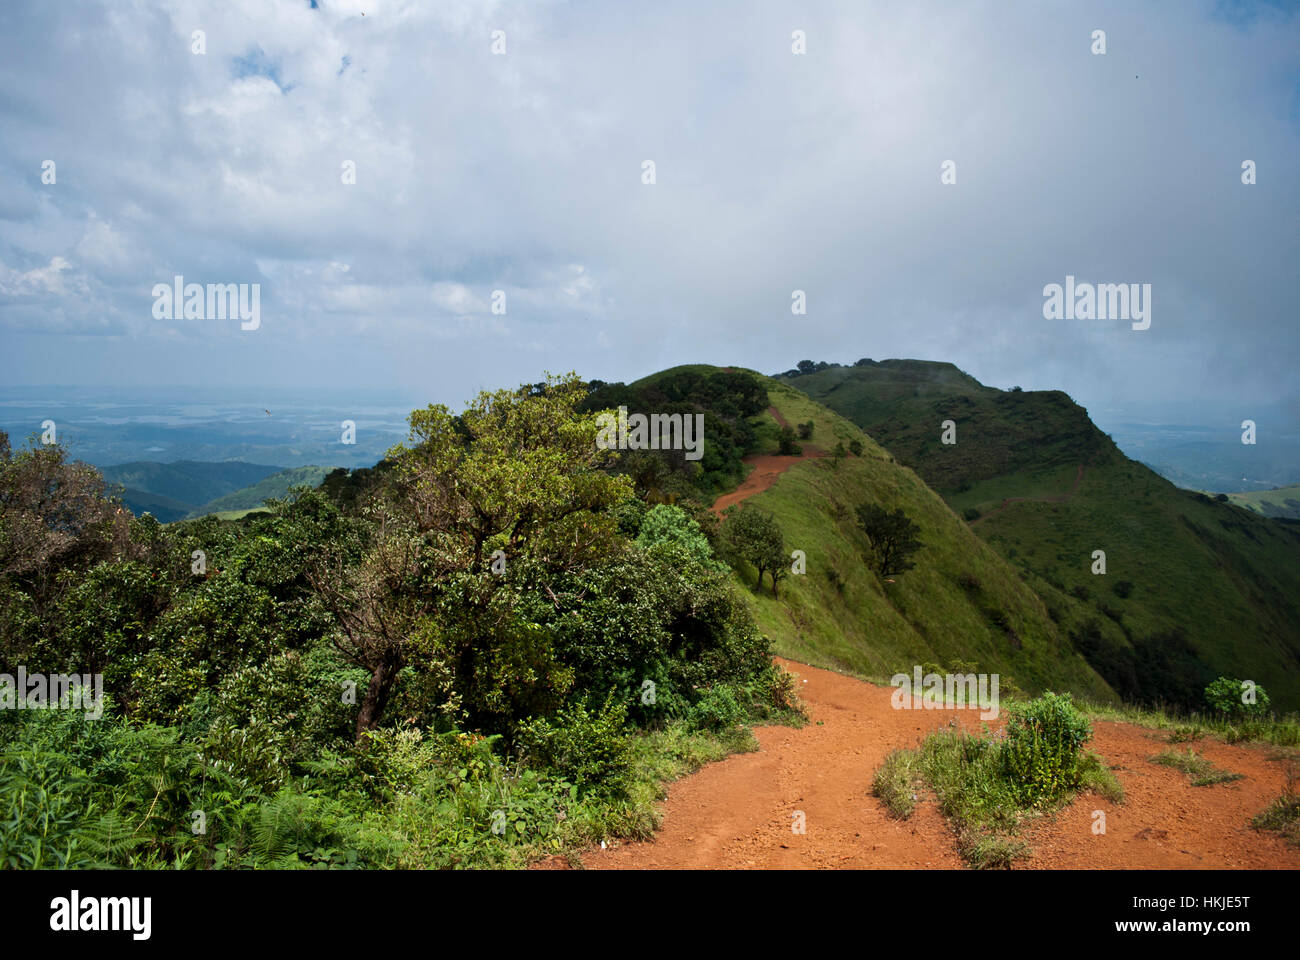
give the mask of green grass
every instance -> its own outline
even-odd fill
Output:
[[[1232,721],[1175,708],[1149,708],[1140,706],[1090,702],[1083,700],[1076,704],[1089,718],[1126,723],[1150,729],[1169,732],[1169,743],[1192,742],[1209,736],[1229,744],[1256,742],[1282,747],[1300,747],[1300,716],[1290,714],[1285,716]]]
[[[862,367],[836,368],[784,381],[854,421],[937,490],[959,514],[972,507],[986,515],[1006,498],[1059,496],[1069,491],[1080,464],[1085,470],[1077,492],[1067,502],[1022,502],[982,519],[971,528],[1013,566],[1047,606],[1054,622],[1114,690],[1128,701],[1198,708],[1204,685],[1220,674],[1264,681],[1276,706],[1288,711],[1300,705],[1300,528],[1177,487],[1122,454],[1069,397],[1058,391],[1005,392],[980,385],[948,364],[891,361]],[[940,423],[947,418],[957,421],[957,445],[940,445]],[[1093,550],[1106,552],[1106,574],[1092,574]]]
[[[1151,762],[1178,769],[1190,778],[1192,786],[1206,786],[1243,779],[1244,775],[1223,770],[1204,757],[1195,753],[1190,747],[1186,755],[1175,750],[1167,751],[1151,758]]]
[[[911,470],[899,464],[853,424],[785,384],[768,383],[771,402],[790,423],[814,422],[813,444],[825,449],[856,439],[864,443],[862,457],[847,456],[836,470],[830,458],[798,462],[781,475],[774,487],[745,501],[774,515],[782,528],[787,553],[800,548],[807,556],[807,573],[784,578],[774,600],[769,586],[756,591],[754,571],[742,567],[735,578],[761,629],[773,639],[779,655],[863,677],[882,680],[920,664],[962,661],[979,665],[977,672],[995,672],[1033,691],[1053,685],[1083,692],[1099,700],[1115,699],[1112,691],[1077,654],[1018,572],[985,543]],[[867,500],[902,509],[920,525],[923,547],[916,553],[916,568],[883,583],[862,559],[867,545],[856,525],[854,507]]]
[[[934,794],[940,810],[954,830],[960,855],[975,869],[1006,868],[1032,854],[1029,845],[1017,836],[1022,827],[1032,818],[1053,812],[1071,800],[1079,792],[1091,790],[1114,802],[1123,802],[1123,789],[1096,754],[1084,753],[1078,789],[1062,793],[1052,803],[1038,807],[1023,806],[1002,770],[999,741],[989,736],[977,737],[953,727],[929,734],[918,748],[892,751],[873,778],[873,791],[895,818],[908,819],[927,790]]]
[[[1293,484],[1265,491],[1255,491],[1227,494],[1229,502],[1269,517],[1280,517],[1292,519],[1300,519],[1300,484]]]
[[[1300,793],[1297,793],[1294,779],[1291,779],[1282,794],[1271,803],[1269,807],[1252,819],[1251,825],[1255,830],[1277,832],[1291,845],[1300,847]]]

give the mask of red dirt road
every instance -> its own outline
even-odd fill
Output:
[[[737,489],[718,498],[710,509],[715,514],[720,516],[725,509],[773,486],[780,475],[795,464],[804,460],[825,457],[825,451],[807,444],[802,444],[802,454],[798,456],[787,456],[771,454],[758,454],[745,457],[741,461],[752,468]],[[768,411],[782,427],[789,425],[775,407],[769,407]]]
[[[908,821],[893,820],[870,791],[872,775],[892,748],[912,746],[952,718],[974,732],[981,726],[976,710],[893,710],[891,688],[875,686],[835,673],[787,661],[778,661],[802,680],[798,685],[812,720],[801,730],[774,726],[755,729],[761,750],[713,764],[671,785],[662,807],[663,823],[653,842],[624,844],[582,854],[588,868],[961,868],[955,843],[932,798],[924,798]],[[1035,851],[1028,868],[1300,868],[1300,852],[1275,836],[1251,831],[1247,822],[1283,790],[1285,764],[1268,760],[1271,748],[1198,742],[1195,748],[1223,768],[1246,775],[1243,781],[1193,788],[1182,772],[1150,763],[1147,758],[1170,748],[1159,733],[1116,723],[1096,722],[1091,747],[1112,766],[1127,795],[1126,804],[1112,804],[1091,793],[1079,796],[1069,807],[1026,828],[1023,834]],[[1106,811],[1106,835],[1092,834],[1093,810]],[[796,810],[805,815],[806,833],[792,830]]]

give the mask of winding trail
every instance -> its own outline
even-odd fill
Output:
[[[596,869],[963,868],[953,834],[930,795],[922,796],[909,820],[894,819],[871,793],[872,777],[891,750],[916,746],[931,731],[952,723],[978,734],[983,724],[978,710],[893,708],[893,689],[777,657],[777,663],[793,673],[810,719],[802,729],[771,725],[753,729],[760,749],[714,763],[669,785],[661,807],[662,825],[652,841],[620,843],[583,852],[582,865]],[[1151,763],[1149,758],[1170,748],[1165,733],[1120,723],[1096,720],[1091,748],[1106,761],[1124,788],[1127,802],[1117,805],[1089,791],[1061,810],[1028,824],[1021,833],[1034,852],[1016,868],[1046,869],[1237,868],[1300,868],[1300,851],[1276,835],[1254,832],[1248,822],[1282,793],[1297,753],[1260,745],[1228,745],[1209,739],[1195,744],[1196,752],[1245,779],[1195,788],[1181,771]],[[825,453],[805,445],[803,457],[756,456],[745,459],[754,466],[741,487],[713,504],[715,513],[768,488],[793,464]],[[1008,498],[998,510],[1025,499],[1063,502],[1076,492],[1084,472],[1081,465],[1069,493],[1040,498]],[[1093,833],[1097,810],[1105,813],[1106,833]],[[565,869],[565,860],[553,857],[535,868]],[[805,831],[793,829],[801,817]]]
[[[742,462],[751,467],[744,480],[737,489],[718,498],[710,508],[713,513],[720,516],[726,508],[747,499],[772,487],[780,475],[797,463],[826,456],[826,451],[806,443],[802,445],[802,454],[795,456],[772,454],[755,454],[743,458]],[[769,407],[768,412],[783,427],[790,426],[775,407]]]

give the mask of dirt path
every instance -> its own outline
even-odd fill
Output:
[[[895,710],[890,703],[893,690],[790,661],[777,661],[796,674],[811,720],[805,728],[757,727],[759,752],[733,756],[672,784],[662,806],[663,823],[653,842],[624,844],[583,854],[588,868],[962,868],[952,835],[930,798],[906,821],[893,820],[870,793],[871,776],[892,748],[915,746],[927,732],[956,719],[961,725],[978,732],[978,712],[961,710]],[[1197,752],[1247,779],[1208,787],[1192,787],[1181,772],[1149,763],[1147,758],[1169,748],[1155,731],[1098,721],[1091,747],[1112,765],[1129,798],[1119,806],[1087,793],[1054,817],[1031,826],[1023,834],[1036,851],[1029,868],[1300,868],[1300,852],[1276,837],[1253,832],[1246,823],[1281,791],[1286,776],[1281,762],[1268,761],[1268,748],[1197,743]],[[1107,811],[1106,835],[1092,834],[1093,810]],[[792,828],[796,811],[803,811],[807,832],[798,835]]]
[[[1063,494],[1052,495],[1037,497],[1022,497],[1004,498],[998,507],[970,522],[970,526],[974,526],[984,520],[997,515],[1004,511],[1010,504],[1024,502],[1049,502],[1056,503],[1067,502],[1077,492],[1084,473],[1084,467],[1081,463],[1077,468],[1076,476],[1070,490]]]
[[[808,444],[802,444],[802,453],[796,457],[773,454],[754,454],[746,457],[741,461],[751,467],[745,479],[737,489],[718,498],[710,509],[715,514],[720,516],[726,508],[768,489],[774,485],[778,477],[793,465],[802,461],[826,456],[825,451]],[[782,427],[789,425],[775,407],[769,407],[768,411]]]

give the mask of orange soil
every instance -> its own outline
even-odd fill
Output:
[[[958,868],[963,866],[952,834],[931,797],[924,797],[909,820],[894,820],[870,792],[872,776],[892,748],[916,746],[926,733],[955,719],[968,730],[979,732],[978,710],[893,710],[891,689],[789,661],[778,661],[802,680],[798,686],[812,719],[803,730],[777,726],[756,728],[759,752],[733,756],[672,784],[662,807],[663,825],[652,842],[623,844],[583,853],[587,868]],[[1096,722],[1091,747],[1112,766],[1127,795],[1125,804],[1113,804],[1091,793],[1079,796],[1067,808],[1027,827],[1021,834],[1035,850],[1032,859],[1017,865],[1036,868],[1300,868],[1300,852],[1274,835],[1254,832],[1247,822],[1281,792],[1285,781],[1284,762],[1267,759],[1275,752],[1266,747],[1197,742],[1195,749],[1226,770],[1245,774],[1245,780],[1194,788],[1182,772],[1150,763],[1148,758],[1169,748],[1160,733],[1118,723]],[[1093,810],[1106,811],[1106,834],[1093,835]],[[792,828],[794,812],[803,811],[807,832],[798,835]]]
[[[953,834],[930,797],[924,797],[908,820],[894,819],[871,793],[871,779],[892,749],[916,746],[928,732],[954,721],[974,733],[983,727],[977,710],[902,710],[892,708],[892,689],[779,658],[777,662],[794,673],[811,721],[801,730],[777,725],[754,729],[761,749],[715,763],[670,785],[662,810],[662,825],[652,841],[593,848],[581,856],[585,867],[601,869],[695,868],[962,868]],[[1162,733],[1114,722],[1096,722],[1090,747],[1110,766],[1125,790],[1126,802],[1116,805],[1092,793],[1080,795],[1069,806],[1026,827],[1021,835],[1033,848],[1032,858],[1016,865],[1031,868],[1300,868],[1300,852],[1275,835],[1255,832],[1247,823],[1282,791],[1286,781],[1286,763],[1272,747],[1203,741],[1193,747],[1221,768],[1246,775],[1244,780],[1195,788],[1181,771],[1151,763],[1148,758],[1171,748]],[[804,457],[754,456],[746,459],[754,468],[739,489],[715,502],[714,512],[771,487],[782,472],[800,460],[825,454],[805,445]],[[1093,834],[1094,812],[1105,811],[1106,834]],[[1081,466],[1070,493],[1043,499],[1060,503],[1076,491],[1083,472]],[[803,812],[805,833],[793,832],[795,812]],[[564,869],[565,861],[554,857],[537,868]]]
[[[787,456],[772,454],[758,454],[745,457],[742,462],[752,467],[742,483],[737,489],[718,498],[710,510],[719,517],[726,508],[772,487],[780,475],[795,464],[804,460],[825,457],[825,450],[803,443],[801,456]],[[768,411],[782,427],[789,425],[775,407],[769,407]]]

